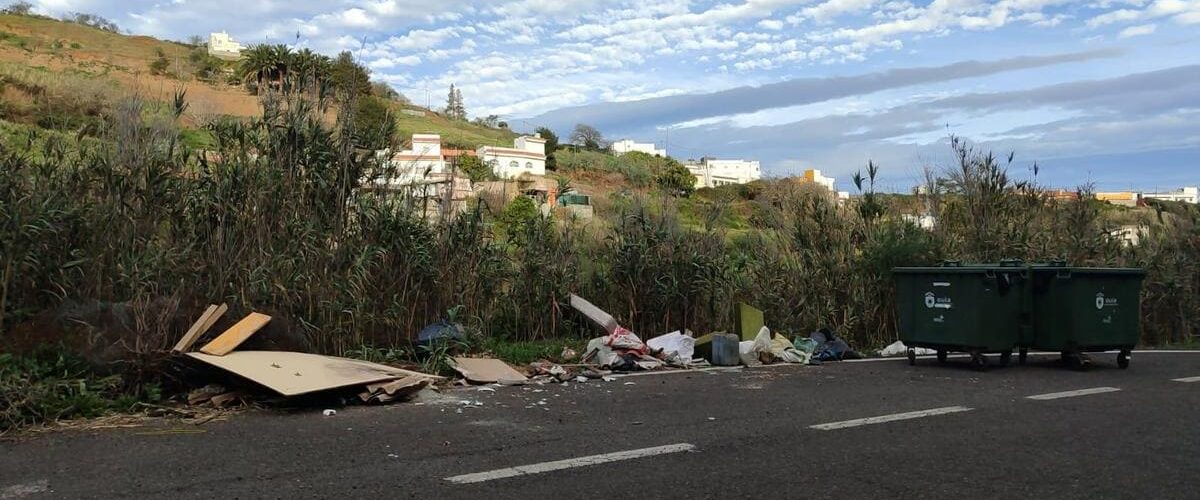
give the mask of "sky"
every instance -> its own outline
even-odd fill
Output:
[[[350,50],[378,79],[389,83],[417,104],[442,107],[451,82],[461,88],[470,116],[498,115],[519,132],[546,125],[565,137],[577,122],[596,126],[609,138],[654,142],[678,159],[706,156],[760,160],[767,176],[793,175],[814,167],[838,179],[838,189],[850,190],[849,177],[872,160],[881,166],[880,188],[905,192],[918,183],[924,169],[948,168],[950,134],[966,138],[982,149],[1015,154],[1010,172],[1023,179],[1035,175],[1042,185],[1072,188],[1089,182],[1100,190],[1163,189],[1200,184],[1200,0],[936,0],[931,2],[850,0],[495,0],[483,2],[441,0],[33,0],[38,12],[55,15],[73,11],[101,14],[131,33],[179,40],[223,30],[245,44],[282,43],[330,54]]]

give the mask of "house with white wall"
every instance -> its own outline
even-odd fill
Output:
[[[219,58],[232,59],[240,58],[241,52],[244,48],[240,43],[236,41],[228,34],[223,31],[222,32],[210,33],[207,49],[209,54]]]
[[[619,156],[625,153],[635,151],[645,153],[654,156],[659,156],[666,157],[667,153],[665,149],[660,149],[656,148],[654,143],[642,143],[636,142],[630,139],[622,139],[611,144],[610,149],[614,154]]]
[[[427,181],[432,175],[440,175],[445,173],[447,164],[442,153],[440,135],[434,134],[413,134],[409,148],[393,153],[387,150],[381,151],[381,155],[387,158],[387,170],[376,176],[375,182],[382,185],[401,186]]]
[[[490,166],[498,177],[505,179],[515,178],[524,173],[541,176],[545,175],[546,156],[545,151],[545,140],[536,134],[531,136],[522,136],[515,139],[513,148],[490,146],[483,146],[477,149],[477,155],[485,164]]]
[[[1177,190],[1165,192],[1160,192],[1142,193],[1142,199],[1152,199],[1166,201],[1176,201],[1194,204],[1200,204],[1200,188],[1196,187],[1184,187]]]
[[[715,187],[733,184],[744,184],[762,178],[761,167],[758,161],[738,159],[734,160],[724,160],[705,157],[698,161],[691,160],[684,162],[684,166],[696,177],[696,187]]]

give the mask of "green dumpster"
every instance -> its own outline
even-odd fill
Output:
[[[1140,337],[1140,290],[1146,273],[1142,269],[1069,267],[1062,263],[1030,265],[1029,294],[1030,313],[1033,333],[1030,347],[1037,350],[1060,352],[1067,363],[1074,368],[1084,368],[1089,362],[1086,352],[1119,351],[1117,359],[1119,368],[1128,368],[1130,354]]]
[[[909,348],[909,364],[915,364],[914,348],[922,347],[936,350],[939,362],[945,362],[948,352],[966,352],[971,354],[971,365],[982,370],[987,364],[986,353],[1000,353],[1000,364],[1007,364],[1014,348],[1027,343],[1027,329],[1022,327],[1021,314],[1028,269],[1018,261],[1006,261],[998,264],[970,265],[948,262],[939,267],[908,267],[892,269],[897,291],[896,299],[900,340]]]

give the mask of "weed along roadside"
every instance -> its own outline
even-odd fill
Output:
[[[809,174],[717,185],[688,173],[707,165],[639,151],[615,154],[592,126],[581,143],[567,146],[550,128],[517,131],[490,120],[465,121],[461,88],[449,114],[401,101],[348,53],[331,58],[283,46],[257,45],[248,64],[212,61],[198,45],[171,43],[37,17],[3,14],[8,53],[55,63],[43,68],[16,57],[0,66],[5,89],[0,123],[0,433],[57,421],[129,413],[154,415],[247,404],[317,405],[396,403],[464,378],[482,383],[570,383],[623,373],[778,363],[800,365],[922,345],[1000,353],[1005,345],[908,337],[892,269],[934,266],[951,258],[967,262],[1068,262],[1076,269],[1144,268],[1138,298],[1091,292],[1092,310],[1127,326],[1120,339],[1086,338],[1082,325],[1050,314],[1032,324],[1065,333],[1015,341],[1018,348],[1073,353],[1112,347],[1190,345],[1200,327],[1200,209],[1196,204],[1152,199],[1131,207],[1106,204],[1086,185],[1068,193],[1041,184],[1036,174],[1013,179],[1033,159],[994,154],[955,137],[949,140],[949,161],[930,167],[925,184],[912,193],[877,190],[881,169],[905,173],[910,166],[865,164],[843,197]],[[1043,283],[1047,291],[1076,287],[1086,273]],[[128,82],[145,78],[170,92],[140,93]],[[483,160],[489,151],[516,155],[498,169]],[[933,312],[958,311],[962,301],[940,302],[935,288]]]

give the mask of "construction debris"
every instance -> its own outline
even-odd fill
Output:
[[[410,376],[415,376],[433,380],[443,379],[435,376],[364,361],[305,353],[277,351],[235,351],[222,356],[194,352],[186,354],[200,361],[218,367],[264,386],[284,396],[294,396],[327,390],[394,380]]]
[[[453,361],[453,368],[461,374],[470,382],[479,384],[498,383],[524,382],[528,380],[526,376],[515,370],[500,360],[488,358],[477,358],[455,357]]]
[[[228,307],[225,303],[219,306],[215,305],[210,305],[172,349],[172,353],[181,353],[190,350],[193,344],[208,331],[217,320],[227,311]]]
[[[577,295],[571,294],[570,299],[571,306],[602,328],[609,335],[613,334],[619,326],[614,317]]]
[[[247,339],[270,321],[272,317],[259,313],[251,313],[219,336],[200,349],[202,353],[218,356],[222,356],[231,352]]]

